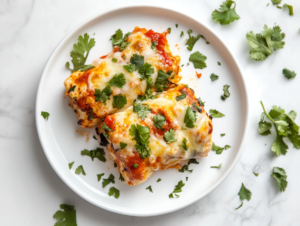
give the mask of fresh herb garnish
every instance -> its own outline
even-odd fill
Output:
[[[81,165],[77,167],[75,171],[75,174],[79,174],[77,175],[81,174],[86,175],[85,171],[84,170],[82,165]]]
[[[120,181],[124,181],[124,179],[121,173],[120,174],[119,179]]]
[[[186,40],[186,44],[185,45],[189,46],[186,48],[190,51],[192,51],[193,48],[196,42],[200,39],[200,35],[194,36],[191,35],[192,31],[193,32],[191,29],[187,31],[187,32],[189,36],[190,37]]]
[[[230,95],[230,94],[229,90],[228,90],[230,86],[228,85],[224,85],[223,88],[224,93],[225,94],[221,95],[221,99],[224,100],[226,100]]]
[[[74,163],[74,161],[68,164],[69,165],[69,169],[71,169]]]
[[[120,195],[120,191],[114,187],[111,187],[109,190],[109,194],[108,192],[109,196],[113,196],[117,199],[118,199]]]
[[[167,144],[168,142],[168,144],[176,141],[178,140],[175,138],[175,131],[173,129],[169,129],[171,130],[165,132],[164,135],[164,137],[163,137]]]
[[[109,138],[109,135],[106,130],[111,131],[109,132],[113,132],[113,131],[110,127],[109,128],[105,122],[102,124],[103,134],[106,138]]]
[[[152,78],[147,78],[146,84],[147,82],[146,90],[144,95],[140,95],[138,96],[138,100],[139,100],[143,101],[148,99],[152,99],[156,98],[155,94],[154,96],[152,90],[153,81],[152,83]]]
[[[75,90],[76,86],[71,86],[73,87],[69,88],[68,92],[71,92]]]
[[[189,58],[189,62],[190,61],[194,64],[194,68],[197,69],[197,68],[200,69],[206,68],[207,66],[205,62],[207,58],[207,57],[202,54],[198,51],[197,51],[193,53],[192,53]]]
[[[106,162],[105,153],[104,149],[100,148],[96,148],[96,149],[90,151],[86,149],[85,149],[81,151],[81,155],[86,156],[87,156],[91,157],[92,161],[93,161],[95,157],[101,161],[104,162]]]
[[[140,155],[142,159],[144,159],[149,156],[150,156],[150,150],[151,150],[148,145],[149,144],[150,132],[150,128],[148,127],[137,124],[135,125],[131,125],[131,127],[129,131],[131,136],[133,136],[136,143],[135,147],[137,151]]]
[[[115,64],[118,60],[116,58],[112,58],[112,62],[115,62]]]
[[[113,174],[110,174],[108,178],[107,179],[103,179],[102,186],[103,188],[109,184],[110,183],[115,183],[115,179],[114,181],[115,178]]]
[[[242,182],[242,185],[238,194],[240,197],[240,198],[242,201],[246,199],[247,200],[249,201],[251,199],[251,195],[252,195],[251,191],[246,188]]]
[[[122,108],[127,104],[127,99],[125,95],[120,94],[116,96],[113,96],[113,108],[121,109]]]
[[[95,39],[93,38],[89,39],[89,36],[86,32],[83,37],[81,34],[78,38],[78,42],[73,45],[73,49],[70,54],[70,55],[72,58],[71,63],[72,61],[73,67],[73,69],[70,68],[70,63],[68,62],[66,62],[65,66],[73,72],[77,71],[81,69],[81,71],[84,71],[90,68],[92,68],[95,66],[91,65],[85,65],[85,63],[91,49],[92,48],[95,46]]]
[[[151,45],[151,49],[157,48],[155,47],[159,44],[157,42],[153,41]]]
[[[100,174],[97,174],[97,177],[98,183],[101,179],[103,175],[104,177],[104,173]]]
[[[135,167],[135,169],[140,165],[137,163],[136,162],[133,166],[134,169]]]
[[[175,187],[172,193],[170,195],[169,193],[169,198],[174,198],[173,194],[177,197],[178,197],[180,196],[175,193],[179,193],[182,192],[182,189],[185,185],[182,181],[181,179]]]
[[[225,136],[225,133],[221,134],[220,133],[221,137]]]
[[[143,55],[133,54],[133,55],[130,59],[130,63],[134,65],[135,65],[135,70],[139,70],[144,64],[144,57]]]
[[[195,159],[191,159],[188,161],[188,165],[193,164],[199,164],[199,162]]]
[[[41,115],[44,119],[48,120],[48,119],[50,115],[48,112],[46,112],[42,111],[41,114]]]
[[[171,28],[169,28],[167,29],[169,34],[171,33]]]
[[[153,121],[154,121],[153,125],[157,128],[159,129],[163,129],[163,126],[166,120],[165,116],[161,115],[157,115],[153,117]]]
[[[235,208],[236,210],[242,207],[243,205],[243,201],[239,207]]]
[[[226,116],[224,114],[220,112],[215,109],[210,109],[209,111],[210,115],[214,118],[218,118]]]
[[[143,121],[146,118],[148,113],[151,112],[151,109],[147,107],[149,105],[143,105],[139,103],[134,103],[133,108],[133,112],[134,112],[138,113],[138,117],[142,119]]]
[[[296,73],[295,72],[290,70],[286,68],[284,68],[282,72],[287,79],[290,79],[295,77],[296,75]]]
[[[111,98],[108,97],[113,93],[109,85],[107,85],[102,91],[101,93],[100,89],[95,89],[95,95],[94,93],[95,99],[96,102],[100,101],[105,104],[106,104],[106,101]]]
[[[122,67],[130,73],[133,73],[134,72],[136,68],[135,69],[135,64],[131,64],[127,65],[125,65]]]
[[[120,88],[122,88],[126,83],[126,81],[123,73],[119,73],[121,74],[116,74],[108,83],[108,85],[113,86]]]
[[[265,24],[263,33],[261,34],[254,34],[252,30],[246,34],[246,37],[248,41],[249,46],[253,49],[250,50],[250,57],[255,60],[258,61],[262,61],[264,60],[273,53],[273,50],[277,50],[284,47],[285,43],[286,42],[282,41],[285,37],[285,33],[281,33],[281,28],[278,26],[274,26],[273,29],[269,28]]]
[[[225,150],[226,150],[232,147],[230,145],[226,145],[224,146]]]
[[[236,20],[240,19],[239,15],[235,12],[236,5],[235,1],[229,0],[227,0],[221,3],[219,10],[214,10],[212,14],[212,18],[215,22],[219,22],[222,25],[227,25],[235,20]],[[232,7],[233,3],[235,5]]]
[[[192,108],[188,107],[186,111],[184,119],[184,124],[185,122],[186,127],[190,128],[194,128],[195,124],[194,126],[194,121],[195,123],[197,119],[196,115],[196,112],[193,111]]]
[[[183,172],[187,171],[191,173],[193,172],[193,170],[189,170],[189,165],[186,165],[182,166],[183,167],[179,170],[178,171],[183,173]]]
[[[214,81],[218,79],[219,77],[219,76],[213,73],[210,75],[211,81]]]
[[[154,72],[154,68],[151,68],[152,65],[148,63],[144,63],[140,68],[138,71],[140,75],[142,80],[145,79],[149,78]]]
[[[188,150],[187,144],[187,140],[185,137],[182,142],[182,145],[179,146],[182,146],[184,150]]]
[[[286,172],[283,168],[275,167],[273,167],[273,172],[271,176],[272,177],[276,179],[278,186],[281,192],[284,192],[288,184]]]
[[[114,160],[114,166],[116,169],[117,165],[117,164]]]
[[[256,177],[259,176],[259,173],[257,173],[253,172],[253,173]]]
[[[177,96],[176,99],[176,101],[179,101],[186,98],[186,92],[182,91],[181,92],[182,94]]]
[[[96,136],[94,134],[93,139],[97,140]]]
[[[186,181],[188,181],[188,177],[186,177]]]
[[[199,105],[204,107],[205,104],[206,103],[202,101],[200,97],[199,96],[198,101]]]
[[[222,164],[217,165],[219,166],[212,166],[209,168],[216,168],[220,169],[222,165]]]
[[[285,8],[289,10],[289,15],[293,16],[294,15],[293,6],[291,5],[285,4],[284,3],[283,8]]]
[[[152,188],[153,187],[149,186],[145,189],[148,190],[153,193]]]
[[[132,33],[130,32],[126,33],[123,38],[123,33],[121,29],[118,29],[115,33],[115,34],[111,36],[112,44],[114,46],[119,46],[119,48],[121,51],[125,49],[129,44],[130,43],[126,41],[127,37]]]
[[[221,63],[219,62],[216,63],[220,66],[221,66]]]
[[[184,35],[184,32],[182,30],[180,36],[181,37],[185,36]]]
[[[176,28],[178,28],[178,24],[175,24]]]
[[[127,146],[127,143],[125,143],[121,142],[120,144],[120,148],[123,149]]]
[[[283,138],[285,137],[289,139],[292,143],[296,149],[300,149],[300,143],[299,126],[293,121],[296,119],[297,113],[294,111],[290,111],[289,113],[285,113],[285,112],[282,108],[275,106],[273,106],[271,112],[267,113],[262,102],[261,103],[262,107],[264,111],[264,114],[270,119],[274,126],[277,134],[276,140],[274,142],[271,148],[271,149],[277,156],[282,154],[283,155],[287,154],[288,145],[284,142]],[[267,135],[271,133],[266,130],[263,135]]]
[[[157,183],[161,181],[160,177],[157,181]]]
[[[272,5],[277,5],[281,3],[282,0],[272,0],[270,1],[274,4]]]
[[[261,135],[265,136],[271,134],[271,133],[270,129],[272,128],[272,124],[270,122],[264,121],[264,118],[265,114],[263,113],[262,112],[261,119],[259,122],[259,126],[258,130]]]
[[[65,204],[61,204],[59,208],[63,210],[58,210],[53,216],[57,222],[56,221],[55,226],[77,226],[76,217],[76,211],[73,206]]]
[[[173,71],[169,71],[166,73],[160,69],[158,72],[158,76],[155,82],[155,87],[157,91],[157,92],[161,92],[168,87],[168,79],[172,72]]]
[[[218,154],[222,154],[223,150],[225,149],[226,150],[230,148],[232,146],[227,145],[226,144],[223,148],[216,145],[215,145],[214,141],[212,145],[212,150],[217,152],[215,153]]]

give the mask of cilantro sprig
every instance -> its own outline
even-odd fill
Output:
[[[205,62],[207,58],[207,57],[202,54],[198,51],[197,51],[193,53],[192,53],[189,58],[189,62],[190,61],[194,64],[194,68],[197,69],[197,68],[200,69],[206,68],[207,66]]]
[[[123,33],[121,29],[118,29],[115,33],[115,34],[111,36],[112,44],[114,46],[119,46],[119,48],[121,51],[125,49],[129,44],[130,43],[126,41],[127,37],[132,33],[130,32],[126,33],[123,38]]]
[[[191,35],[192,31],[193,32],[191,29],[187,31],[187,32],[189,36],[189,37],[186,41],[187,48],[189,51],[193,51],[192,50],[196,42],[200,39],[200,35],[194,36]]]
[[[113,196],[117,199],[118,199],[120,195],[120,191],[114,187],[111,187],[109,190],[109,194],[108,192],[109,196]]]
[[[99,147],[93,150],[90,150],[90,151],[86,149],[82,150],[81,153],[82,156],[87,156],[91,157],[91,158],[93,162],[94,158],[96,158],[103,162],[106,162],[105,153],[104,149]]]
[[[186,113],[184,117],[184,122],[186,126],[186,127],[190,128],[194,128],[195,127],[194,122],[196,122],[197,118],[196,112],[193,111],[191,107],[188,107],[186,111]]]
[[[81,71],[85,71],[86,70],[95,67],[92,65],[85,65],[85,63],[89,54],[90,50],[95,46],[95,39],[93,38],[90,39],[89,35],[86,33],[82,36],[81,34],[78,38],[78,42],[73,45],[73,51],[71,51],[70,55],[72,58],[71,63],[72,61],[73,67],[73,68],[74,69],[70,68],[70,63],[68,62],[66,62],[65,66],[73,72],[77,71],[81,69]]]
[[[169,194],[169,198],[174,198],[174,194],[176,197],[179,197],[179,195],[175,193],[179,193],[182,192],[182,189],[185,185],[186,184],[182,182],[182,181],[181,179],[175,187],[172,193]]]
[[[74,207],[74,206],[66,204],[61,204],[59,208],[63,210],[58,210],[53,216],[53,218],[57,221],[54,226],[77,226],[76,217],[76,211]]]
[[[284,68],[282,72],[287,79],[290,79],[295,77],[296,75],[296,73],[295,72],[290,70],[286,68]]]
[[[133,112],[135,112],[139,115],[137,116],[143,120],[146,118],[148,113],[152,111],[150,110],[152,109],[148,108],[148,105],[144,105],[139,103],[134,103],[133,108]]]
[[[169,77],[172,73],[172,71],[169,71],[166,73],[160,69],[158,72],[158,76],[155,82],[155,87],[157,91],[157,92],[161,92],[167,88],[168,86],[168,82],[169,84],[168,79]]]
[[[115,181],[115,178],[113,174],[110,174],[108,178],[106,180],[104,177],[102,184],[102,186],[103,188],[107,186],[108,184],[113,183],[114,185]]]
[[[281,192],[284,192],[288,184],[287,179],[286,171],[282,168],[278,167],[273,167],[273,171],[271,177],[273,177],[276,181]]]
[[[153,123],[154,121],[153,125],[157,128],[162,130],[163,128],[164,122],[165,124],[166,119],[164,115],[157,115],[153,117]]]
[[[277,156],[281,155],[285,155],[287,153],[288,145],[284,142],[283,138],[288,138],[296,149],[300,149],[300,143],[299,126],[293,121],[296,119],[297,113],[294,111],[290,111],[289,113],[285,113],[284,109],[273,105],[271,112],[267,113],[263,104],[261,100],[260,104],[261,103],[264,113],[270,120],[273,124],[275,128],[277,136],[275,141],[273,143],[271,149]],[[260,134],[265,135],[269,135],[271,126],[265,121],[261,118],[259,125],[259,130]]]
[[[224,114],[215,109],[210,109],[209,111],[210,115],[214,118],[220,118],[226,116]]]
[[[236,5],[235,1],[229,0],[227,0],[221,3],[219,10],[214,10],[212,14],[212,19],[217,22],[218,22],[222,25],[227,25],[234,21],[235,20],[239,20],[240,18],[240,16],[235,12]]]
[[[136,142],[135,148],[140,155],[141,158],[144,159],[150,156],[150,150],[151,150],[148,145],[149,144],[150,132],[150,128],[148,127],[137,124],[135,125],[131,125],[131,127],[129,131],[130,135],[133,136],[133,137]]]
[[[163,137],[167,144],[177,141],[177,139],[175,137],[175,131],[173,129],[169,129],[171,130],[165,132],[164,135],[164,137]]]

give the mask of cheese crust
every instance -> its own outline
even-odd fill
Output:
[[[143,55],[145,63],[149,63],[155,72],[150,76],[154,84],[158,75],[158,71],[162,69],[165,73],[172,70],[168,80],[173,83],[178,83],[182,77],[179,74],[180,69],[179,65],[180,61],[180,56],[173,56],[170,50],[166,36],[168,32],[159,33],[143,28],[136,27],[126,41],[130,43],[122,52],[117,46],[107,55],[101,57],[92,63],[95,67],[82,72],[82,71],[73,72],[64,82],[66,93],[71,99],[73,107],[78,117],[78,124],[85,128],[91,128],[98,124],[100,120],[109,115],[120,111],[132,105],[135,99],[140,95],[144,95],[146,90],[147,84],[145,78],[143,81],[137,70],[130,73],[122,67],[131,63],[130,59],[134,54]],[[111,86],[112,93],[106,103],[99,101],[96,102],[95,95],[95,89],[103,90],[107,84],[115,75],[123,73],[127,83],[121,88]],[[120,95],[126,95],[127,103],[122,109],[113,108],[113,96]],[[153,42],[157,43],[156,48],[151,48]],[[75,86],[74,91],[69,91],[70,88]],[[118,62],[111,61],[114,57]]]
[[[179,84],[158,95],[157,98],[140,102],[143,106],[148,106],[151,110],[143,120],[133,111],[133,107],[129,107],[121,112],[107,116],[103,122],[99,124],[96,130],[98,134],[103,133],[102,124],[105,123],[112,131],[105,131],[108,135],[108,149],[113,158],[118,166],[118,170],[122,175],[126,183],[132,186],[140,184],[146,180],[156,171],[171,168],[175,168],[179,169],[191,159],[196,159],[207,156],[212,147],[212,130],[213,132],[212,120],[205,111],[202,105],[200,106],[194,94],[194,91],[183,84]],[[131,125],[136,125],[138,124],[150,128],[150,136],[148,145],[150,149],[150,156],[143,159],[135,146],[137,143],[130,134]],[[196,116],[196,120],[193,128],[187,128],[184,119],[188,107],[192,108]],[[163,115],[166,120],[161,130],[154,125],[153,117],[157,115]],[[164,138],[164,133],[171,130],[169,129],[174,129],[176,141],[168,144]],[[175,98],[183,93],[186,93],[186,98],[178,101]],[[121,149],[120,142],[128,144],[125,148]],[[187,149],[182,146],[184,138],[186,141]],[[138,167],[133,166],[138,163]]]

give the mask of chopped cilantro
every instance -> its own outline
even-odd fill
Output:
[[[112,62],[115,62],[115,64],[118,60],[116,58],[112,58]]]
[[[140,165],[136,163],[135,163],[133,166],[133,168],[136,168]]]
[[[153,41],[151,45],[151,49],[157,48],[155,47],[159,44],[157,42]]]
[[[120,148],[123,149],[127,146],[127,143],[125,143],[121,142],[120,144]]]
[[[95,46],[95,39],[93,38],[90,39],[88,34],[86,32],[83,37],[81,34],[78,38],[78,42],[73,45],[73,49],[70,54],[70,55],[72,59],[71,61],[73,65],[73,69],[70,68],[70,63],[68,62],[66,62],[65,66],[73,72],[77,71],[81,69],[81,71],[84,71],[90,68],[91,68],[95,67],[91,65],[85,65],[85,63],[89,54],[90,50]]]
[[[186,127],[190,128],[194,128],[195,124],[194,126],[194,121],[195,123],[197,119],[196,115],[196,112],[193,111],[192,108],[188,107],[186,111],[184,119],[184,124],[185,122]]]
[[[179,101],[186,98],[186,92],[182,91],[181,92],[182,94],[176,97],[176,101]]]
[[[182,166],[183,167],[179,170],[178,171],[183,173],[183,172],[187,171],[191,173],[193,172],[193,170],[189,170],[189,165],[186,165]]]
[[[90,109],[88,116],[88,120],[90,120],[95,118],[93,115],[93,109]]]
[[[222,164],[217,165],[219,166],[212,166],[209,168],[216,168],[220,169],[222,165]]]
[[[161,129],[163,129],[163,126],[166,120],[165,116],[161,115],[157,115],[153,117],[154,124],[153,124],[156,128]]]
[[[284,68],[282,72],[287,79],[290,79],[295,77],[296,75],[296,73],[295,72],[290,70],[286,68]]]
[[[117,165],[117,164],[114,160],[114,166],[116,169]]]
[[[187,144],[187,140],[185,137],[182,142],[182,145],[179,146],[182,146],[184,150],[188,150]]]
[[[176,28],[178,28],[178,24],[175,24]]]
[[[61,204],[59,208],[63,210],[58,210],[53,216],[53,218],[57,221],[55,224],[55,226],[77,226],[76,217],[76,211],[73,206],[65,204]]]
[[[157,181],[157,183],[161,181],[160,177]]]
[[[259,176],[259,173],[257,173],[253,172],[253,173],[256,177]]]
[[[294,15],[293,6],[292,5],[284,4],[283,6],[284,10],[285,8],[289,10],[289,15],[293,16]]]
[[[82,165],[81,165],[77,167],[75,171],[75,174],[79,174],[77,175],[81,174],[86,175],[85,171],[84,170]]]
[[[178,197],[180,196],[175,194],[175,193],[179,193],[182,192],[182,189],[185,185],[182,181],[181,179],[175,187],[172,193],[170,195],[169,193],[169,198],[174,198],[173,194],[177,197]]]
[[[243,201],[240,206],[236,208],[236,210],[242,207],[243,205]]]
[[[115,179],[114,181],[115,178],[113,174],[110,174],[108,178],[107,179],[103,179],[102,186],[103,188],[109,184],[110,183],[115,183]]]
[[[169,34],[171,33],[171,28],[169,28],[167,29]]]
[[[238,194],[240,197],[241,201],[245,200],[245,199],[249,201],[251,199],[251,195],[252,195],[251,191],[246,188],[242,182],[242,185]]]
[[[264,118],[265,114],[263,113],[262,112],[261,119],[259,122],[259,130],[258,128],[259,134],[260,134],[264,136],[271,134],[271,133],[270,129],[272,128],[272,124],[270,122],[264,121]]]
[[[152,188],[153,187],[149,186],[145,189],[148,190],[153,193]]]
[[[106,162],[105,153],[104,149],[100,148],[96,148],[96,149],[90,151],[86,149],[85,149],[81,151],[81,155],[86,156],[87,156],[91,157],[92,161],[93,161],[95,157],[101,161],[104,162]]]
[[[96,136],[94,134],[93,139],[97,140]]]
[[[147,117],[147,114],[151,112],[151,109],[147,107],[149,105],[143,105],[139,103],[134,103],[133,108],[133,112],[135,112],[139,115],[137,116],[143,120]]]
[[[97,177],[98,183],[101,179],[103,175],[104,177],[104,173],[100,174],[97,174]]]
[[[224,114],[214,109],[210,109],[209,111],[210,115],[214,118],[218,118],[226,116]]]
[[[273,172],[271,176],[272,177],[276,179],[279,189],[282,192],[284,192],[288,184],[286,172],[283,168],[275,167],[273,167]]]
[[[213,73],[210,75],[211,81],[214,81],[218,79],[219,77],[219,76]]]
[[[154,96],[152,90],[153,81],[152,83],[152,78],[147,78],[146,84],[147,82],[146,90],[144,95],[140,95],[138,96],[138,100],[139,100],[143,101],[148,99],[152,99],[156,98],[155,94]]]
[[[152,65],[148,63],[146,63],[144,64],[140,67],[138,71],[140,75],[142,80],[145,79],[149,78],[154,72],[154,68],[151,68]]]
[[[198,101],[199,105],[204,107],[205,104],[206,103],[202,101],[200,97],[199,96]]]
[[[150,132],[150,128],[148,127],[137,124],[135,125],[131,125],[131,127],[129,131],[131,136],[133,136],[136,143],[135,147],[137,151],[140,155],[142,159],[144,159],[149,156],[150,156],[150,150],[151,150],[148,145],[149,144]]]
[[[222,153],[224,149],[225,148],[220,147],[216,145],[215,145],[214,141],[212,145],[212,150],[217,152],[215,153],[218,154],[222,154]]]
[[[77,97],[73,97],[73,99],[76,103],[77,100]],[[76,109],[75,111],[74,109],[75,113],[77,113]]]
[[[158,72],[158,76],[155,82],[155,87],[158,92],[161,92],[168,87],[168,79],[170,75],[172,72],[171,73],[169,72],[166,73],[160,69]]]
[[[122,88],[126,83],[126,81],[123,73],[119,73],[121,74],[116,74],[108,83],[108,85],[113,86],[120,88]]]
[[[46,112],[42,111],[41,114],[41,115],[44,119],[48,120],[48,119],[50,115],[48,112]]]
[[[226,100],[230,95],[230,94],[229,90],[228,90],[230,86],[228,85],[224,85],[223,88],[224,93],[225,94],[221,95],[221,99],[224,100]]]
[[[69,88],[68,92],[70,92],[75,90],[76,86],[71,86],[73,87]]]
[[[121,173],[120,174],[119,179],[120,181],[124,181],[124,179]]]
[[[127,104],[127,99],[125,95],[120,94],[116,96],[113,96],[113,108],[121,109],[122,108]]]
[[[138,70],[144,65],[144,56],[136,54],[132,54],[134,55],[130,58],[130,63],[134,65],[135,65],[135,69]]]
[[[113,93],[109,85],[107,85],[102,91],[101,93],[100,89],[95,89],[95,95],[94,93],[95,99],[96,102],[100,101],[104,103],[105,105],[106,103],[106,101],[111,98],[108,97]]]
[[[226,150],[232,147],[229,145],[225,145],[224,149],[225,147],[225,151]]]
[[[68,164],[69,165],[69,169],[71,169],[74,163],[74,161]]]
[[[193,62],[195,70],[196,69],[202,69],[207,67],[206,63],[205,62],[207,58],[207,57],[202,54],[198,51],[197,51],[193,53],[192,53],[189,58],[189,61]]]
[[[221,137],[225,136],[225,133],[221,134],[220,133]]]
[[[186,177],[186,181],[188,181],[188,177]]]
[[[135,64],[131,64],[127,65],[125,65],[122,67],[130,73],[133,73],[134,72],[136,68],[135,69]]]
[[[121,51],[125,49],[129,44],[130,43],[126,41],[127,37],[132,33],[129,32],[124,35],[124,36],[123,38],[123,33],[121,29],[118,29],[115,33],[115,34],[111,36],[112,44],[114,46],[119,46],[119,48]]]
[[[186,40],[186,44],[188,47],[186,48],[190,51],[192,51],[193,48],[196,42],[200,39],[200,35],[195,36],[191,36],[192,31],[193,32],[191,29],[187,31],[187,32],[189,36],[190,37]]]
[[[184,35],[184,32],[182,30],[180,36],[181,37],[185,36]]]
[[[171,130],[165,132],[164,135],[163,139],[164,137],[164,139],[168,144],[174,142],[178,140],[175,138],[175,131],[173,129],[169,129]]]
[[[227,25],[235,20],[239,20],[240,19],[239,15],[235,12],[236,5],[235,1],[229,0],[227,0],[221,3],[219,10],[214,10],[212,14],[212,18],[215,22],[219,22],[222,25]],[[233,3],[235,5],[232,7]]]
[[[118,199],[120,195],[120,191],[114,187],[111,187],[109,190],[109,194],[108,192],[109,196],[113,196],[117,199]]]
[[[110,127],[109,128],[105,122],[102,124],[103,134],[106,138],[109,138],[109,135],[106,130],[111,131],[109,132],[113,132],[113,131]]]
[[[219,62],[217,62],[220,67],[221,65],[221,63]]]
[[[199,162],[195,159],[191,159],[188,161],[188,165],[193,164],[199,164]]]

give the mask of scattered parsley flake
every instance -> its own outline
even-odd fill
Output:
[[[71,92],[75,90],[76,86],[71,86],[73,87],[69,88],[68,92]]]
[[[144,65],[144,56],[136,54],[133,54],[131,58],[130,59],[130,63],[134,65],[135,65],[135,69],[138,70]]]
[[[48,120],[48,119],[50,115],[48,112],[46,112],[42,111],[41,114],[41,115],[44,119]]]
[[[219,62],[216,63],[220,66],[221,66],[221,63]]]
[[[153,117],[153,121],[154,121],[153,125],[157,128],[162,130],[163,128],[163,126],[166,120],[165,116],[161,115],[157,115]]]
[[[120,181],[124,181],[124,179],[121,173],[120,174],[119,179]]]
[[[119,73],[121,74],[116,74],[108,83],[108,85],[113,86],[120,88],[122,88],[126,83],[126,81],[123,73]]]
[[[199,164],[199,162],[195,159],[191,159],[188,161],[188,165],[193,164]]]
[[[179,101],[185,99],[187,95],[186,96],[186,92],[182,91],[181,92],[182,94],[176,97],[176,101]]]
[[[125,143],[121,142],[120,144],[120,148],[123,149],[127,146],[127,143]]]
[[[164,135],[164,137],[163,137],[167,144],[177,141],[177,139],[175,137],[175,131],[173,129],[169,129],[171,130],[165,132]]]
[[[169,28],[167,29],[169,34],[171,34],[171,28]]]
[[[277,167],[273,167],[273,172],[271,176],[271,177],[275,178],[279,188],[281,192],[284,192],[288,184],[286,172],[283,168]]]
[[[194,126],[194,121],[195,123],[197,119],[196,115],[196,111],[195,113],[189,106],[186,111],[186,113],[184,118],[184,122],[186,126],[186,127],[190,128],[194,128],[195,124]]]
[[[200,97],[199,96],[198,101],[199,105],[204,107],[205,104],[206,103],[202,101]]]
[[[115,64],[118,60],[116,58],[112,58],[112,62],[115,62]]]
[[[257,173],[253,172],[253,173],[257,178],[259,175],[259,173]]]
[[[105,104],[106,104],[106,101],[111,98],[108,97],[113,93],[109,85],[107,85],[102,91],[101,93],[100,89],[95,89],[95,95],[94,93],[95,99],[96,102],[100,101]]]
[[[104,162],[106,162],[105,153],[104,149],[99,147],[95,149],[90,151],[86,149],[82,150],[81,153],[82,156],[87,156],[91,157],[92,161],[93,161],[95,157],[101,161]]]
[[[115,179],[114,181],[115,178],[113,174],[109,174],[111,175],[106,179],[103,179],[102,186],[103,188],[109,184],[110,183],[115,183]]]
[[[191,174],[193,171],[194,170],[189,170],[189,165],[183,165],[181,169],[177,170],[182,173],[186,171],[190,172]]]
[[[160,177],[157,181],[157,183],[161,181]]]
[[[121,51],[125,49],[129,44],[130,43],[126,41],[127,37],[132,33],[130,32],[126,33],[123,38],[123,33],[121,29],[118,29],[115,33],[115,34],[111,36],[112,44],[114,46],[119,46],[119,48]]]
[[[281,3],[282,0],[272,0],[270,1],[274,4],[272,5],[277,5]]]
[[[240,200],[242,201],[246,199],[247,200],[249,201],[251,199],[251,195],[252,195],[251,191],[246,188],[242,182],[242,185],[238,194],[240,196]]]
[[[188,177],[186,177],[186,181],[188,181]]]
[[[173,194],[175,194],[176,197],[180,197],[174,193],[178,193],[182,192],[182,189],[185,185],[186,184],[182,182],[182,181],[181,179],[175,187],[173,191],[169,196],[169,198],[174,198]]]
[[[205,62],[207,58],[207,57],[202,54],[198,51],[197,51],[193,53],[192,53],[189,58],[189,62],[190,61],[194,64],[194,68],[197,69],[197,68],[200,69],[206,68],[207,66]]]
[[[184,150],[188,150],[187,144],[187,140],[185,137],[182,142],[182,145],[179,146],[182,146]]]
[[[114,160],[114,166],[116,169],[117,165],[117,164]]]
[[[63,210],[58,210],[53,216],[53,218],[57,221],[55,224],[55,226],[77,226],[76,217],[76,211],[74,208],[74,206],[65,204],[61,204],[59,208]]]
[[[218,79],[219,77],[219,76],[213,73],[210,75],[211,81],[214,81]]]
[[[158,44],[157,42],[153,41],[151,45],[151,49],[155,49]]]
[[[230,94],[229,90],[228,90],[230,86],[228,85],[224,85],[223,88],[224,93],[221,97],[222,100],[226,100],[230,95]]]
[[[148,190],[153,193],[152,188],[153,187],[149,186],[145,189]]]
[[[69,166],[70,171],[74,163],[74,161],[68,164]]]
[[[212,150],[217,152],[215,153],[218,154],[222,154],[222,153],[224,149],[225,148],[220,147],[216,145],[215,145],[214,141],[212,145]]]
[[[127,99],[125,95],[119,94],[120,95],[113,96],[113,108],[122,109],[127,103]]]
[[[225,151],[226,150],[232,147],[229,145],[225,145],[224,149],[225,147]]]
[[[210,109],[209,111],[210,115],[214,118],[220,118],[226,116],[224,114],[220,112],[215,109]]]
[[[93,139],[97,140],[96,136],[94,134]]]
[[[220,133],[221,137],[222,137],[226,135],[225,133],[221,134]]]
[[[104,173],[100,174],[97,174],[97,177],[98,183],[101,179],[103,175],[104,177]]]
[[[178,24],[175,24],[176,28],[178,28]]]
[[[124,65],[123,68],[130,73],[133,73],[135,70],[136,69],[135,64],[131,64],[127,65]]]
[[[236,13],[235,8],[236,8],[236,4],[234,1],[230,0],[227,0],[221,3],[219,10],[214,10],[212,14],[212,18],[215,22],[219,22],[222,25],[227,25],[234,21],[235,20],[239,20],[240,18],[240,16]],[[233,3],[235,5],[232,7]]]
[[[111,187],[109,190],[109,194],[108,192],[109,196],[113,196],[117,199],[118,199],[120,195],[120,191],[114,187]]]
[[[296,73],[295,72],[290,70],[286,68],[284,68],[282,72],[287,79],[290,79],[295,77],[296,75]]]
[[[170,75],[173,72],[169,73],[169,72],[166,73],[160,69],[158,72],[158,76],[155,82],[155,87],[157,91],[157,92],[161,92],[168,87],[168,79]]]
[[[187,31],[187,32],[189,36],[190,37],[186,40],[186,44],[185,45],[189,46],[186,48],[190,51],[192,51],[193,48],[196,42],[200,39],[200,35],[195,36],[191,36],[192,31],[193,32],[191,29]]]
[[[181,37],[185,36],[184,35],[184,32],[182,30],[180,36]]]
[[[138,71],[140,75],[142,80],[145,79],[150,78],[150,77],[154,72],[154,68],[151,68],[152,65],[148,63],[144,63],[140,68]]]
[[[141,158],[144,159],[150,156],[150,150],[151,150],[148,145],[149,144],[150,132],[150,128],[148,127],[137,124],[136,125],[132,124],[130,129],[129,131],[131,136],[133,136],[136,143],[135,147]]]
[[[209,168],[216,168],[220,169],[222,165],[222,164],[217,165],[219,166],[212,166]]]
[[[86,175],[85,171],[84,170],[82,165],[81,165],[77,167],[75,171],[75,174],[79,174],[77,175],[81,174]]]

